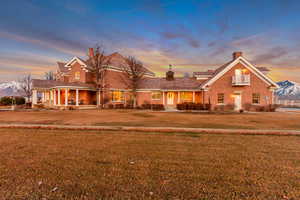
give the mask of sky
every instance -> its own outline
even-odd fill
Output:
[[[142,62],[159,76],[163,75],[172,63],[175,74],[179,76],[186,72],[205,71],[209,69],[214,69],[231,60],[233,51],[242,51],[244,57],[257,66],[262,67],[267,67],[272,71],[268,74],[276,81],[288,80],[300,82],[300,0],[119,0],[115,1],[107,0],[10,0],[1,2],[0,13],[0,82],[16,80],[30,72],[35,78],[42,78],[45,72],[57,69],[56,61],[68,62],[74,55],[85,59],[88,47],[93,47],[98,44],[103,46],[107,54],[118,52],[125,56],[134,56]]]

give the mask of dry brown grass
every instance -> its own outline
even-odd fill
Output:
[[[143,111],[121,110],[75,110],[73,111],[39,111],[13,112],[9,111],[0,113],[0,123],[21,123],[54,124],[77,125],[105,125],[128,126],[152,126],[175,127],[190,127],[194,128],[198,127],[203,128],[234,128],[257,129],[283,129],[300,130],[300,113],[285,113],[281,112],[269,113],[242,113],[244,114],[234,113],[217,114],[209,113],[175,113],[155,112]]]
[[[300,137],[293,136],[205,135],[187,134],[183,135],[169,134],[151,134],[115,132],[34,130],[0,129],[0,195],[1,199],[83,199],[223,199],[300,199]]]

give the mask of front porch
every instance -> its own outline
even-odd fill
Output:
[[[98,91],[94,89],[84,88],[62,87],[54,87],[56,88],[46,89],[33,90],[32,101],[32,106],[35,107],[35,105],[42,105],[46,107],[55,108],[68,107],[72,107],[80,109],[81,108],[95,108],[100,105],[100,96]]]

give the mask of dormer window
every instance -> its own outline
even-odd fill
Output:
[[[80,80],[80,72],[75,72],[75,80]]]

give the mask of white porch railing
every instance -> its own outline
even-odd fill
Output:
[[[246,85],[250,85],[250,74],[245,74],[247,75],[243,75],[233,76],[232,79],[232,85],[237,86]]]

